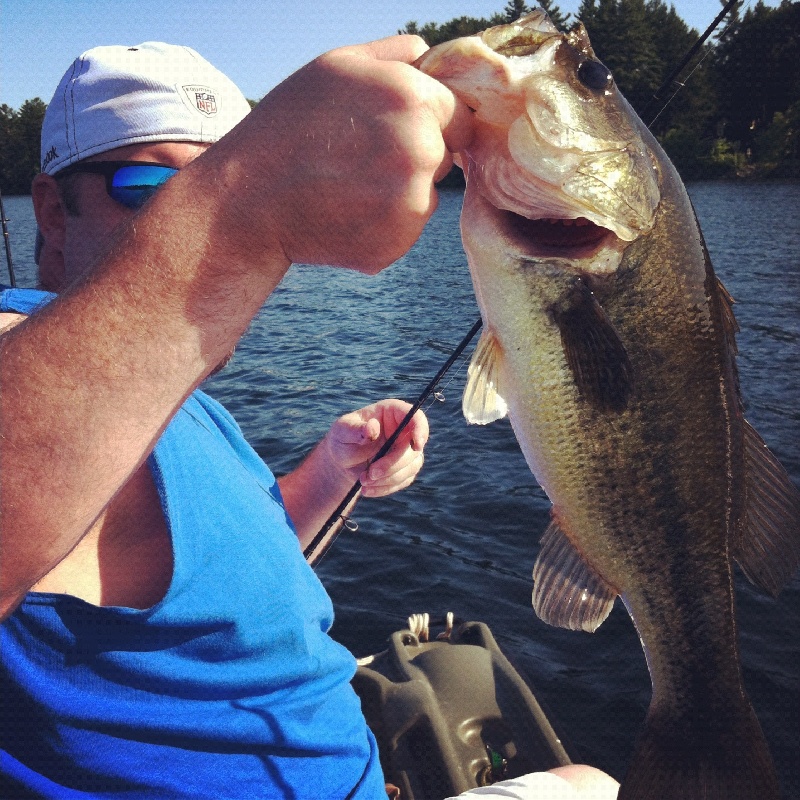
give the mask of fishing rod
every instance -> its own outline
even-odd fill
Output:
[[[2,193],[0,190],[0,219],[2,222],[2,228],[4,240],[7,263],[11,287],[16,288],[16,282],[10,245],[9,235],[7,225],[8,220],[5,215],[2,197]]]
[[[304,551],[305,560],[313,567],[325,556],[344,526],[355,531],[348,515],[358,498],[361,488],[361,481],[356,481],[343,500],[331,515]],[[478,319],[444,364],[424,389],[394,432],[387,440],[371,461],[377,461],[388,453],[416,412],[434,391],[441,380],[453,365],[470,342],[482,327],[482,320]]]
[[[664,92],[668,89],[705,42],[717,28],[720,23],[736,4],[743,0],[729,0],[717,16],[672,71],[659,88],[651,97],[643,111],[641,116],[644,117],[654,103],[660,101]],[[647,125],[648,128],[652,126],[677,93],[677,90]],[[684,84],[679,84],[678,91],[682,88]]]

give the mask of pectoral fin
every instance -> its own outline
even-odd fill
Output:
[[[490,331],[484,330],[480,338],[468,369],[468,377],[462,400],[462,409],[465,417],[470,424],[487,424],[507,415],[507,405],[500,394],[499,377],[499,348],[496,338]]]
[[[551,308],[553,318],[560,331],[563,349],[569,366],[581,396],[595,407],[603,411],[622,411],[626,406],[633,387],[633,369],[626,349],[608,317],[585,281],[579,279],[568,293]]]
[[[744,421],[744,446],[746,477],[744,524],[734,550],[734,557],[750,581],[776,597],[800,565],[800,494],[784,469],[752,426]]]
[[[541,538],[541,549],[533,571],[534,584],[533,605],[538,616],[549,624],[574,630],[595,631],[610,613],[618,592],[586,563],[554,519]]]

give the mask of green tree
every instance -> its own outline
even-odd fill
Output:
[[[776,8],[769,7],[759,0],[728,32],[716,48],[714,60],[715,81],[719,98],[718,122],[726,138],[739,143],[742,149],[756,157],[759,135],[773,122],[776,113],[785,114],[791,105],[800,99],[800,2],[785,0]]]
[[[642,110],[643,119],[658,135],[673,129],[689,129],[706,138],[714,134],[712,121],[716,111],[716,97],[711,78],[710,46],[706,44],[659,95],[651,98]],[[662,66],[662,72],[659,76],[659,89],[698,40],[700,34],[685,23],[678,15],[673,6],[668,6],[661,0],[649,0],[647,4],[648,24],[655,33],[654,40],[656,54]]]
[[[505,19],[504,21],[509,23],[515,21],[526,14],[529,10],[524,0],[511,0],[507,4],[502,15]]]
[[[544,0],[531,7],[521,0],[509,0],[503,12],[495,14],[490,18],[477,18],[462,16],[441,24],[430,22],[420,25],[415,21],[409,21],[398,33],[415,34],[421,36],[430,47],[460,37],[473,35],[493,26],[513,22],[539,5],[546,10],[556,26],[562,27],[566,24],[567,18],[551,0]]]
[[[562,29],[566,26],[569,16],[563,14],[558,6],[554,4],[553,0],[541,0],[530,5],[526,4],[523,0],[510,0],[501,14],[494,14],[490,21],[492,25],[503,24],[513,22],[537,8],[541,8],[547,13],[551,20],[558,28]]]
[[[760,176],[777,175],[784,177],[800,178],[800,99],[789,107],[786,112],[776,112],[770,124],[756,133],[754,142],[758,160],[756,166],[757,172]]]
[[[4,104],[0,108],[0,187],[5,194],[26,194],[30,192],[31,180],[39,171],[41,126],[47,105],[39,97],[25,101],[18,112]]]

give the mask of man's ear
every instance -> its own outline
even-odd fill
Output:
[[[35,215],[37,220],[41,241],[37,241],[37,262],[39,269],[38,284],[40,288],[57,292],[62,289],[65,281],[64,250],[66,235],[66,210],[55,179],[51,176],[40,174],[34,177],[32,184],[32,197]]]
[[[66,225],[66,211],[55,178],[45,174],[39,174],[34,177],[31,188],[34,210],[38,225],[47,246],[62,251],[64,246]]]

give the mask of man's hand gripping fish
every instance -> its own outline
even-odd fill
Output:
[[[733,558],[756,585],[776,595],[800,562],[800,494],[742,413],[736,366],[732,300],[715,276],[690,202],[676,171],[595,56],[582,25],[562,35],[539,10],[516,22],[434,47],[417,62],[420,69],[444,83],[475,111],[476,135],[460,157],[467,179],[461,231],[485,328],[471,364],[463,405],[468,421],[483,424],[508,414],[529,466],[554,505],[534,571],[533,607],[550,624],[592,631],[602,623],[620,594],[640,634],[654,690],[644,729],[619,795],[620,800],[776,800],[780,795],[768,748],[742,684],[734,619]]]

